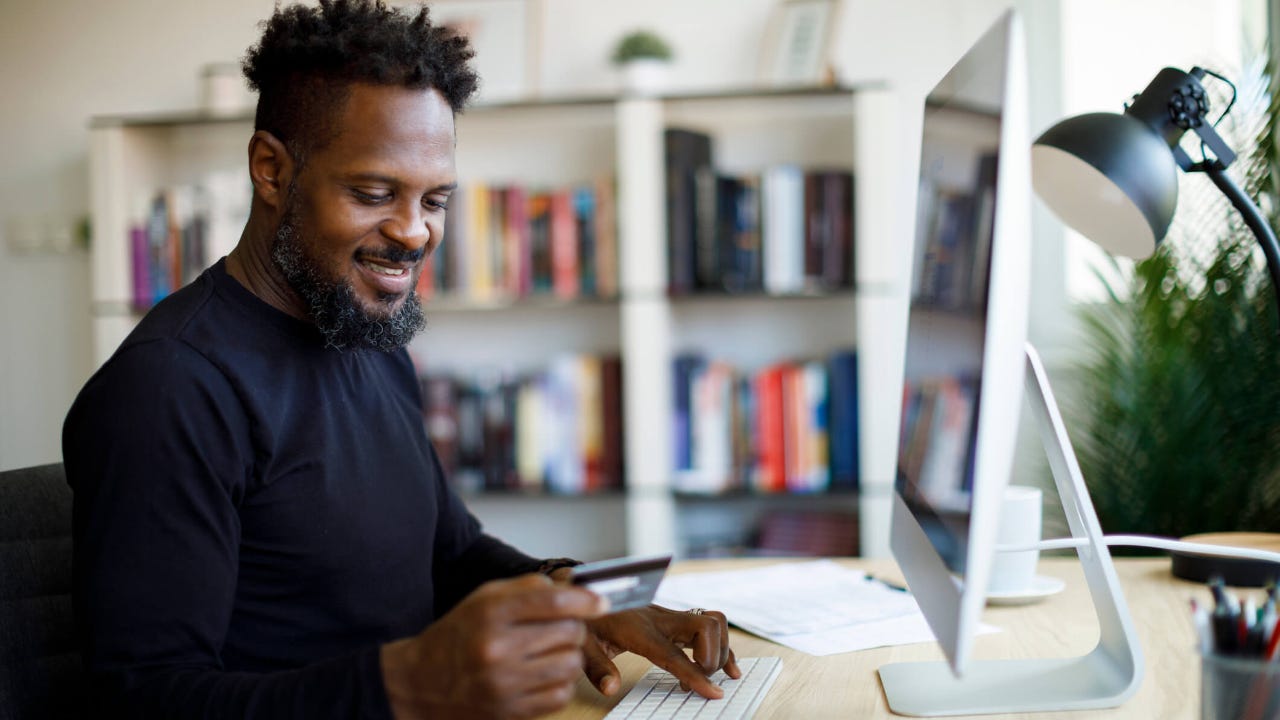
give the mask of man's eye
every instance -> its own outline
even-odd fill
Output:
[[[442,200],[427,198],[422,203],[427,207],[443,211],[447,209],[447,200]]]
[[[369,204],[378,204],[390,199],[391,195],[387,194],[369,193],[353,188],[351,193],[360,201]]]

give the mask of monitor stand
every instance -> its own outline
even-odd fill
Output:
[[[1028,342],[1026,346],[1026,394],[1042,438],[1072,536],[1084,542],[1077,550],[1100,625],[1100,641],[1092,651],[1080,657],[969,661],[962,678],[957,678],[946,661],[887,664],[878,670],[890,708],[894,713],[918,716],[941,716],[1071,710],[1116,707],[1136,692],[1143,675],[1143,656],[1102,531],[1038,354]]]

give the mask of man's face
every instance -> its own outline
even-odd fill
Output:
[[[341,348],[368,347],[386,351],[404,346],[425,323],[414,289],[425,260],[442,239],[446,204],[456,184],[453,111],[438,91],[354,84],[339,117],[338,136],[308,157],[305,166],[291,182],[272,249],[272,258],[293,289],[301,296],[311,317],[330,345]]]

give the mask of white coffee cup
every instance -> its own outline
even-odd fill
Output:
[[[1006,545],[1028,545],[1041,541],[1042,521],[1042,493],[1039,488],[1016,485],[1006,487],[1002,500],[996,542],[997,546]],[[1008,594],[1022,592],[1031,589],[1035,576],[1039,554],[1038,550],[1003,552],[997,550],[994,556],[988,588],[988,594]]]

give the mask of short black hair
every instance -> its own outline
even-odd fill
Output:
[[[269,131],[283,142],[297,163],[303,164],[307,155],[329,143],[337,134],[336,113],[343,105],[354,82],[419,89],[433,88],[440,92],[456,114],[463,109],[477,88],[479,79],[469,63],[474,53],[465,37],[445,26],[432,23],[425,5],[414,14],[385,6],[384,0],[320,0],[319,5],[279,7],[263,24],[264,32],[257,45],[250,48],[241,65],[250,86],[259,92],[254,129]]]

